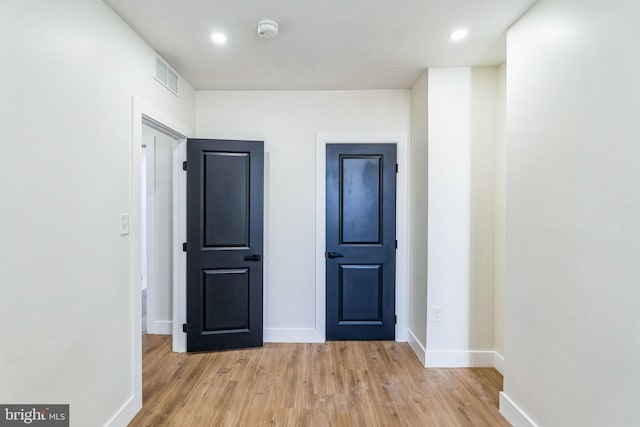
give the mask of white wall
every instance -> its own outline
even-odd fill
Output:
[[[142,129],[143,136],[150,136],[155,138],[153,175],[148,182],[148,189],[151,193],[153,204],[152,213],[153,217],[148,223],[152,229],[148,230],[151,237],[148,254],[153,259],[149,266],[155,270],[148,275],[151,280],[147,295],[148,299],[147,311],[149,325],[148,332],[152,334],[170,334],[172,325],[173,266],[173,215],[172,176],[174,139],[167,135],[148,126],[144,125]]]
[[[469,348],[475,350],[495,350],[495,326],[494,322],[495,312],[495,293],[494,289],[495,275],[495,263],[494,225],[495,207],[496,143],[498,132],[496,126],[498,83],[498,71],[496,67],[472,68],[471,79],[471,175],[470,230],[469,311]]]
[[[132,95],[137,94],[189,126],[194,116],[194,91],[182,80],[180,98],[173,95],[152,79],[154,55],[150,47],[100,0],[7,0],[0,3],[0,124],[4,154],[0,158],[0,182],[3,207],[0,211],[0,283],[3,291],[0,300],[0,403],[70,403],[72,426],[103,426],[133,394],[134,379],[132,370],[134,293],[130,236],[119,236],[119,214],[131,211]]]
[[[429,171],[428,194],[428,257],[427,366],[494,366],[493,238],[493,206],[495,135],[495,100],[497,92],[496,69],[447,68],[443,69],[429,69],[428,80],[429,101],[428,106],[428,167]],[[441,308],[441,321],[435,321],[435,308]]]
[[[313,331],[315,327],[315,139],[317,132],[395,132],[410,133],[410,94],[408,90],[373,90],[369,91],[198,91],[196,98],[196,136],[203,138],[220,138],[264,140],[266,153],[265,236],[265,339],[270,340],[277,328],[279,337],[299,335],[299,329]]]
[[[505,221],[506,185],[506,141],[505,137],[506,127],[506,62],[498,66],[496,109],[495,168],[494,243],[494,288],[495,296],[494,300],[495,308],[494,330],[495,350],[501,358],[504,354],[504,292],[506,267],[505,262],[506,225]]]
[[[425,71],[411,87],[411,133],[410,156],[411,170],[410,183],[410,232],[409,269],[410,267],[408,292],[408,321],[409,343],[424,365],[426,346],[427,309],[427,252],[428,170],[428,71]]]
[[[638,389],[640,382],[640,317],[637,310],[640,299],[640,133],[640,55],[638,39],[640,24],[640,2],[633,0],[612,2],[604,0],[542,0],[509,31],[507,61],[507,261],[505,303],[505,387],[500,410],[509,415],[516,426],[529,425],[508,399],[540,426],[639,426]]]
[[[148,256],[147,243],[148,235],[147,231],[148,223],[147,217],[148,211],[148,206],[154,198],[147,183],[152,181],[146,177],[152,174],[152,167],[146,166],[153,156],[153,151],[155,147],[155,143],[153,137],[147,137],[142,139],[143,147],[141,154],[141,208],[140,212],[141,216],[140,236],[141,242],[141,287],[143,291],[147,288],[147,260]],[[146,331],[145,326],[143,324],[143,331]]]

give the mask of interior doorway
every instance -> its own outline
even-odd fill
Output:
[[[141,248],[142,333],[159,334],[172,334],[173,255],[173,215],[172,211],[173,197],[172,183],[173,153],[176,144],[175,139],[165,131],[143,120],[142,131],[141,183]]]
[[[395,340],[401,342],[407,341],[407,321],[406,317],[407,309],[407,294],[408,258],[407,254],[409,237],[408,232],[408,214],[409,210],[408,195],[409,170],[408,155],[408,139],[407,134],[401,133],[317,133],[316,138],[316,328],[318,341],[323,342],[326,338],[326,300],[327,296],[326,277],[327,251],[332,250],[327,247],[327,230],[326,217],[327,199],[326,195],[327,145],[332,144],[396,144],[398,169],[396,191],[396,235],[397,240],[395,282],[395,312],[397,316],[397,322],[395,326]]]
[[[397,236],[396,231],[396,199],[397,147],[395,143],[355,144],[326,144],[326,340],[395,340],[395,293]]]
[[[192,135],[191,129],[185,126],[177,119],[139,97],[134,95],[132,99],[132,140],[131,155],[132,175],[131,232],[130,251],[132,262],[130,280],[133,297],[133,304],[130,308],[131,312],[131,368],[133,373],[133,394],[122,413],[123,419],[131,419],[142,407],[142,277],[142,203],[143,193],[142,188],[143,126],[146,125],[171,137],[173,141],[172,146],[177,148],[173,152],[172,174],[173,222],[184,222],[185,211],[184,190],[185,183],[178,172],[182,172],[182,162],[184,158],[180,153],[184,148],[186,139]],[[186,266],[180,242],[185,240],[186,230],[173,226],[172,248],[173,254],[173,282],[185,274]],[[173,323],[173,350],[177,349],[175,339],[178,325]],[[182,302],[174,297],[174,305]],[[176,315],[174,306],[171,315]]]

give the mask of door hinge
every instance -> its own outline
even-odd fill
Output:
[[[188,162],[184,161],[182,163],[182,168],[185,172],[187,169],[187,163]]]
[[[397,315],[394,315],[394,324],[397,324]]]
[[[399,248],[398,247],[398,241],[396,238],[395,243],[395,249]]]
[[[187,333],[188,331],[188,325],[187,323],[183,323],[182,327],[183,333]]]
[[[399,166],[398,163],[396,163],[395,167],[395,171],[397,174],[399,170]]]
[[[182,245],[182,248],[183,252],[187,252],[187,244],[185,241]]]

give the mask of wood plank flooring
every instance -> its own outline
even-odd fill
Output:
[[[370,341],[366,342],[329,342],[325,344],[267,344],[261,349],[192,354],[171,353],[171,336],[145,335],[143,339],[143,408],[129,426],[352,426],[356,427],[423,426],[461,427],[472,426],[510,426],[498,412],[498,394],[502,387],[502,377],[495,369],[424,369],[406,343]]]

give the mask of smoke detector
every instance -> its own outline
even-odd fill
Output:
[[[267,19],[261,20],[258,24],[257,29],[257,33],[260,38],[265,39],[273,39],[277,36],[278,32],[278,24],[272,20]]]

